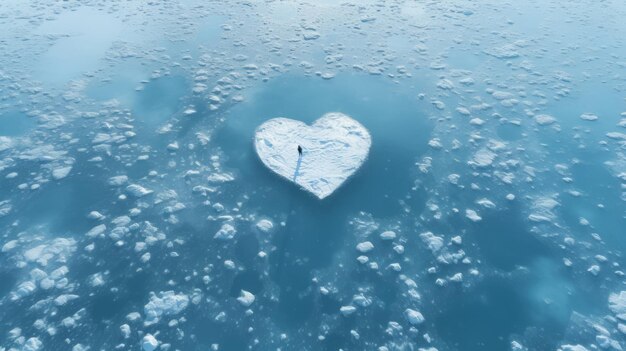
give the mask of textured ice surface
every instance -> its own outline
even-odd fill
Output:
[[[625,107],[626,7],[623,0],[451,1],[306,0],[250,1],[34,1],[4,0],[0,12],[0,350],[304,350],[453,351],[626,350],[625,272],[626,184],[626,116]],[[256,130],[274,116],[290,117],[280,135],[269,133],[281,176],[269,170],[256,152]],[[348,134],[346,118],[320,129],[316,119],[334,110],[361,123]],[[298,173],[297,143],[305,148]]]
[[[267,121],[258,127],[255,136],[255,148],[262,162],[270,169],[281,176],[297,184],[321,199],[330,195],[358,170],[367,158],[371,144],[371,138],[369,132],[359,123],[345,114],[339,113],[328,113],[320,118],[311,125],[285,118],[275,118]],[[301,158],[297,149],[300,144],[303,150]]]

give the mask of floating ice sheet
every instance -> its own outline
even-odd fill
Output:
[[[309,126],[302,122],[284,118],[277,118],[267,121],[257,129],[255,137],[255,148],[262,162],[270,169],[281,176],[297,184],[321,199],[330,195],[346,181],[363,163],[367,158],[371,144],[371,137],[366,128],[350,117],[341,113],[328,113]],[[301,158],[297,149],[300,144],[303,150]]]

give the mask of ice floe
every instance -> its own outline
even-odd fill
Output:
[[[309,126],[302,122],[283,118],[276,118],[265,122],[257,129],[255,137],[255,148],[261,160],[267,167],[281,176],[297,184],[321,199],[330,195],[348,179],[365,161],[368,155],[371,144],[371,138],[369,132],[359,123],[353,119],[341,113],[328,113]],[[303,151],[300,159],[297,148],[300,144]]]

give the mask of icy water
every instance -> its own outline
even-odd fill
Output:
[[[0,16],[0,351],[29,350],[375,350],[380,351],[621,350],[626,347],[626,282],[623,269],[626,246],[626,41],[626,5],[619,1],[307,1],[184,2],[4,1]],[[372,137],[367,160],[331,196],[321,200],[266,168],[254,149],[255,130],[266,121],[280,116],[310,124],[329,112],[341,112],[363,125]],[[322,136],[319,143],[333,143],[332,129]]]

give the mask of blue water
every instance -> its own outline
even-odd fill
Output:
[[[26,114],[20,111],[13,111],[9,110],[0,112],[0,135],[5,136],[21,136],[28,133],[30,131],[35,128],[36,124],[34,119],[30,117]]]
[[[157,2],[32,4],[9,0],[0,11],[0,174],[0,350],[153,350],[143,341],[156,338],[159,350],[372,350],[385,351],[616,350],[626,347],[619,307],[610,307],[609,296],[625,291],[626,180],[624,70],[626,5],[618,1],[533,1],[526,2],[456,1],[444,3],[303,1],[220,3],[189,1]],[[330,196],[321,200],[296,186],[301,158],[312,157],[305,149],[290,182],[266,168],[252,145],[257,127],[272,118],[284,117],[310,124],[328,112],[342,112],[369,130],[372,143],[366,162]],[[170,291],[184,301],[179,305],[158,301]],[[359,252],[356,245],[368,241],[375,247],[369,252]],[[243,290],[256,297],[248,306],[240,297]],[[412,309],[425,319],[418,323],[407,316]],[[599,116],[594,122],[579,118],[585,112]],[[148,193],[140,197],[130,184],[142,186]],[[396,233],[390,241],[379,236],[387,230]],[[231,225],[231,239],[218,239]],[[314,30],[320,37],[303,39]]]

